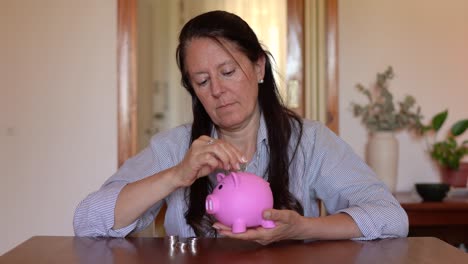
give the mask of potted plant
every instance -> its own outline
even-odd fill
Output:
[[[351,104],[354,116],[359,117],[369,132],[369,138],[366,151],[366,160],[369,165],[391,190],[395,192],[398,163],[398,143],[394,135],[396,131],[407,129],[419,128],[421,118],[420,107],[416,107],[416,102],[413,96],[406,95],[402,101],[395,103],[394,98],[389,89],[389,81],[394,78],[394,72],[390,65],[383,73],[377,73],[377,79],[373,89],[366,88],[361,84],[357,84],[356,89],[368,98],[368,103],[363,105],[355,103]]]
[[[447,119],[448,113],[448,109],[435,115],[428,125],[421,125],[421,130],[422,134],[433,133],[433,142],[428,144],[428,148],[431,158],[437,162],[441,170],[442,181],[456,187],[466,187],[467,183],[468,169],[468,163],[461,161],[468,153],[468,140],[464,140],[460,144],[457,137],[463,134],[468,128],[468,119],[463,119],[456,122],[452,125],[444,140],[437,140],[437,134]],[[429,140],[427,136],[425,140]]]

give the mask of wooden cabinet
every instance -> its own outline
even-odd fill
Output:
[[[409,218],[409,236],[429,236],[436,237],[456,246],[462,243],[468,246],[468,192],[455,195],[450,195],[441,202],[423,202],[419,196],[415,193],[407,192],[409,193],[397,193],[395,196],[407,213]]]

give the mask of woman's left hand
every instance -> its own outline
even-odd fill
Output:
[[[212,226],[217,229],[220,234],[229,237],[244,240],[254,241],[264,245],[266,245],[276,241],[292,239],[303,239],[301,230],[302,230],[306,222],[306,218],[302,216],[295,211],[289,210],[282,210],[268,209],[263,212],[263,218],[266,220],[271,220],[275,222],[276,227],[268,229],[261,227],[247,229],[247,231],[243,233],[238,233],[236,234],[231,232],[231,228],[218,222]]]

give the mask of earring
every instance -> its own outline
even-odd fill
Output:
[[[259,84],[263,84],[264,82],[264,80],[262,79],[258,81]]]

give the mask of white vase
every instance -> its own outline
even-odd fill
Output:
[[[390,191],[394,193],[396,191],[396,187],[398,168],[398,142],[393,132],[374,132],[370,134],[369,140],[367,146],[366,159],[368,164],[374,171],[381,180],[389,187]]]

